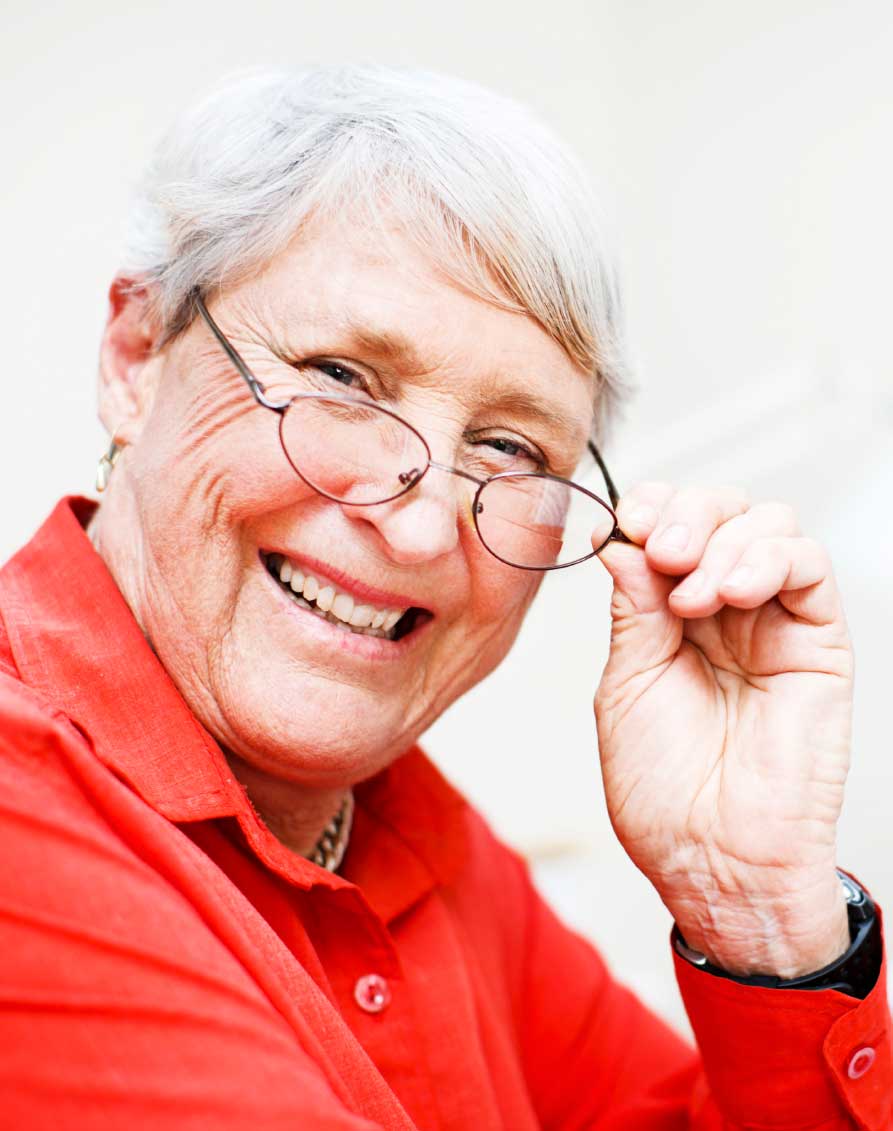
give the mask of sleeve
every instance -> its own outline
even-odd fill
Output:
[[[832,990],[807,991],[748,987],[702,972],[674,954],[677,981],[699,1046],[693,1050],[612,977],[591,945],[563,925],[538,895],[525,871],[527,887],[521,1021],[525,1071],[543,1127],[552,1131],[851,1131],[888,1131],[893,1125],[893,1050],[886,992],[886,965],[869,997],[861,1001]]]
[[[0,686],[0,1047],[0,1088],[4,1125],[38,1131],[76,1126],[81,1131],[147,1131],[163,1127],[172,1131],[296,1131],[375,1131],[376,1125],[348,1110],[311,1056],[232,954],[223,947],[180,893],[130,851],[73,784],[60,748],[67,740],[59,728],[32,710],[11,710]]]
[[[893,1127],[893,1044],[887,996],[886,959],[876,983],[864,1001],[833,990],[768,989],[743,985],[699,971],[674,953],[677,980],[703,1057],[705,1075],[721,1110],[734,1127],[800,1127],[857,1128],[872,1131]]]

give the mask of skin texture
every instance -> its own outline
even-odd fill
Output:
[[[259,407],[200,319],[159,352],[144,295],[120,278],[113,285],[100,369],[100,414],[123,448],[90,533],[149,641],[195,715],[223,746],[235,774],[274,833],[295,852],[308,853],[349,785],[370,776],[404,751],[456,698],[496,667],[513,642],[542,576],[503,565],[482,547],[472,527],[469,486],[433,469],[412,492],[387,504],[353,509],[321,497],[297,477],[280,451],[275,414]],[[611,545],[602,558],[615,579],[613,648],[595,703],[606,797],[617,835],[674,915],[689,943],[732,972],[801,973],[833,960],[846,946],[846,913],[834,870],[835,831],[848,759],[852,660],[833,579],[821,548],[801,537],[787,507],[752,507],[738,494],[644,484],[622,500],[620,522],[636,545]],[[257,274],[207,298],[210,311],[273,399],[286,399],[294,379],[291,363],[323,358],[358,371],[374,397],[400,413],[427,438],[434,460],[455,466],[465,445],[496,435],[536,444],[552,472],[569,477],[583,452],[592,417],[590,380],[534,320],[496,307],[457,288],[396,231],[383,244],[345,222],[305,234]],[[401,595],[434,613],[426,627],[375,658],[284,598],[258,559],[262,549],[323,562],[360,583]],[[537,396],[572,423],[564,426],[521,404],[517,395]],[[660,540],[667,527],[690,529],[686,548],[672,549]],[[700,591],[687,599],[678,583],[701,567],[707,580]],[[728,575],[742,562],[753,569],[736,588]]]
[[[706,954],[717,965],[737,974],[769,973],[791,977],[822,969],[850,945],[845,904],[835,872],[836,829],[849,761],[853,663],[846,625],[826,551],[801,533],[791,507],[776,503],[753,505],[738,491],[677,490],[667,484],[647,483],[627,494],[618,510],[621,526],[637,545],[613,545],[602,559],[614,576],[612,648],[595,703],[606,795],[614,829],[632,859],[656,886],[689,945]]]
[[[349,785],[372,775],[404,751],[457,696],[484,677],[507,653],[542,575],[509,568],[483,549],[471,523],[469,484],[433,470],[409,495],[381,506],[348,508],[320,496],[298,478],[281,452],[276,415],[259,407],[201,320],[157,355],[148,352],[157,328],[143,324],[145,303],[116,286],[102,356],[102,419],[124,444],[92,533],[137,619],[191,709],[227,751],[235,772],[277,834],[300,851],[309,851]],[[263,273],[208,301],[213,316],[274,399],[286,398],[294,376],[285,359],[333,358],[363,373],[374,392],[426,436],[434,459],[453,466],[464,434],[478,428],[535,440],[548,449],[557,472],[570,472],[583,449],[591,415],[589,380],[533,320],[480,301],[453,287],[394,233],[384,255],[373,240],[345,227],[308,236],[277,258]],[[292,606],[269,578],[257,555],[265,547],[324,562],[368,586],[405,595],[435,616],[399,661],[369,662],[344,650],[345,637]],[[562,405],[574,423],[570,432],[554,429],[525,412],[493,407],[498,397],[535,392]],[[347,314],[366,331],[407,338],[417,356],[393,357],[344,328]]]

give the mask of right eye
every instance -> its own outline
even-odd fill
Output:
[[[333,388],[340,392],[346,389],[361,392],[368,392],[368,384],[360,374],[340,363],[324,361],[309,361],[294,366],[295,370],[314,390],[322,392],[331,391]]]
[[[350,387],[364,387],[365,383],[360,376],[344,366],[332,363],[321,363],[314,367],[340,384]]]

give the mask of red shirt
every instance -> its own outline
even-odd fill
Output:
[[[0,571],[0,1104],[4,1126],[40,1129],[310,1129],[314,1131],[598,1129],[602,1131],[890,1128],[893,1064],[884,974],[864,1002],[835,992],[757,989],[712,977],[675,958],[676,972],[701,1050],[697,1055],[615,980],[591,946],[563,926],[535,893],[522,860],[495,839],[481,818],[416,749],[356,790],[355,828],[341,874],[331,875],[283,847],[259,820],[216,743],[198,724],[149,648],[112,580],[82,531],[91,503],[62,502],[36,537]]]

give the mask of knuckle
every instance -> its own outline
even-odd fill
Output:
[[[761,538],[755,541],[753,551],[755,555],[772,562],[777,563],[790,558],[793,552],[793,546],[791,540],[786,537],[775,536]]]
[[[827,570],[830,574],[832,567],[832,561],[830,552],[827,546],[823,543],[811,537],[804,537],[799,540],[804,550],[804,552],[826,567]]]
[[[616,508],[618,519],[622,524],[631,522],[648,529],[660,523],[667,499],[672,495],[673,489],[669,484],[656,481],[647,481],[635,485],[620,499]]]
[[[751,497],[747,491],[738,487],[726,487],[717,490],[716,497],[724,513],[737,517],[746,514],[752,507]]]
[[[686,503],[702,505],[710,499],[713,493],[707,488],[700,485],[690,485],[679,487],[675,492],[673,499],[673,503]]]
[[[714,496],[730,511],[743,512],[749,509],[752,505],[750,493],[744,488],[739,486],[724,486],[716,488],[713,492]]]
[[[749,560],[777,565],[787,562],[792,563],[798,559],[809,558],[823,563],[827,562],[827,553],[821,545],[813,540],[786,534],[774,534],[755,538],[745,553]]]
[[[727,515],[732,516],[742,513],[749,508],[748,494],[739,488],[719,487],[707,487],[698,485],[681,489],[676,496],[682,503],[705,510],[717,518]]]
[[[719,525],[712,535],[710,541],[710,546],[719,547],[724,549],[732,546],[743,546],[747,544],[749,526],[746,513],[738,513],[727,519]]]
[[[770,521],[779,529],[789,534],[797,534],[800,528],[798,515],[796,510],[790,503],[774,500],[762,503],[752,509],[757,515]]]
[[[741,521],[752,511],[748,493],[741,487],[710,487],[698,484],[675,487],[665,482],[649,481],[637,485],[625,498],[627,507],[646,503],[657,507],[659,519],[655,532],[658,536],[662,529],[675,523],[682,522],[709,535],[711,541],[718,537],[725,543],[736,541],[742,544],[746,539],[746,528]]]
[[[644,503],[654,504],[663,502],[672,495],[674,489],[669,483],[653,480],[648,480],[636,484],[622,495],[621,503],[628,505],[626,506]]]
[[[675,522],[683,521],[690,525],[700,526],[713,515],[710,492],[698,486],[688,486],[675,489],[667,499],[661,517],[664,524],[668,525]]]

